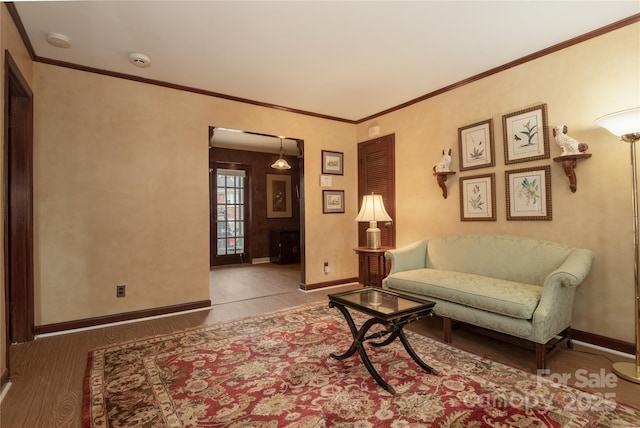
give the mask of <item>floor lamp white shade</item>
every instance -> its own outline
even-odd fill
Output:
[[[613,372],[622,378],[635,383],[640,383],[640,277],[639,266],[640,246],[638,216],[638,194],[636,164],[636,144],[640,139],[640,107],[608,114],[595,120],[596,124],[605,128],[614,135],[620,136],[622,141],[630,143],[632,175],[633,224],[634,242],[634,264],[635,300],[635,363],[617,362],[612,365]]]
[[[369,222],[369,227],[366,232],[367,238],[367,247],[370,249],[379,249],[381,246],[381,234],[380,230],[377,226],[377,221],[383,221],[387,222],[392,221],[392,219],[385,209],[381,195],[376,195],[372,193],[371,195],[364,195],[360,211],[355,219],[358,222]]]

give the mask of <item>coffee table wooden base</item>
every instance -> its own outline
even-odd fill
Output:
[[[381,338],[387,335],[391,335],[381,342],[372,342],[371,345],[377,347],[382,347],[390,344],[397,338],[399,338],[407,352],[416,363],[427,372],[437,375],[439,373],[423,361],[415,352],[409,343],[403,331],[403,327],[407,324],[431,315],[431,309],[424,311],[387,321],[374,317],[366,321],[358,330],[347,308],[337,302],[329,301],[329,307],[336,307],[344,315],[353,337],[353,341],[348,350],[341,354],[331,353],[331,357],[341,360],[351,357],[357,350],[368,371],[377,383],[390,393],[395,395],[395,389],[384,380],[373,366],[364,348],[364,341]],[[377,324],[384,326],[385,330],[367,336],[368,329]]]

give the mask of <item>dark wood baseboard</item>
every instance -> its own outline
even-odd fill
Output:
[[[635,355],[635,345],[631,343],[571,328],[570,336],[572,340],[582,342],[601,347],[633,355]],[[530,349],[534,349],[533,342],[522,339],[502,333],[458,321],[453,321],[453,328],[461,327],[479,334],[509,343],[518,346]]]
[[[606,348],[633,355],[635,355],[635,345],[632,343],[619,340],[583,331],[572,329],[572,338],[575,340]]]
[[[89,327],[138,319],[204,308],[211,306],[211,300],[200,301],[187,303],[149,309],[123,313],[59,323],[48,324],[34,327],[34,334],[44,334]]]
[[[308,291],[321,289],[338,285],[349,284],[349,283],[358,282],[358,277],[354,277],[350,278],[347,278],[331,281],[312,284],[306,284],[300,283],[300,289],[304,291]]]

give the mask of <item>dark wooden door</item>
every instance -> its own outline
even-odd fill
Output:
[[[8,314],[8,341],[14,343],[29,341],[33,339],[34,314],[33,230],[33,111],[32,92],[9,53],[5,57],[6,94],[4,171],[3,184],[4,188],[5,272],[6,295]]]
[[[358,209],[361,205],[363,195],[372,193],[381,195],[386,209],[389,214],[394,221],[386,223],[377,223],[381,231],[381,243],[383,247],[395,247],[396,239],[395,221],[396,217],[395,196],[395,135],[390,135],[359,143],[358,148]],[[366,231],[369,223],[359,223],[359,246],[366,246]],[[360,276],[363,277],[364,266],[360,266]],[[373,271],[377,271],[377,266],[372,266]]]

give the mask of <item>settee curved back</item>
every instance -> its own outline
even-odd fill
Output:
[[[575,249],[569,246],[538,239],[511,235],[489,234],[479,234],[477,235],[455,235],[429,239],[427,245],[425,267],[442,270],[470,273],[522,283],[543,285],[547,275],[561,266],[566,259]]]

